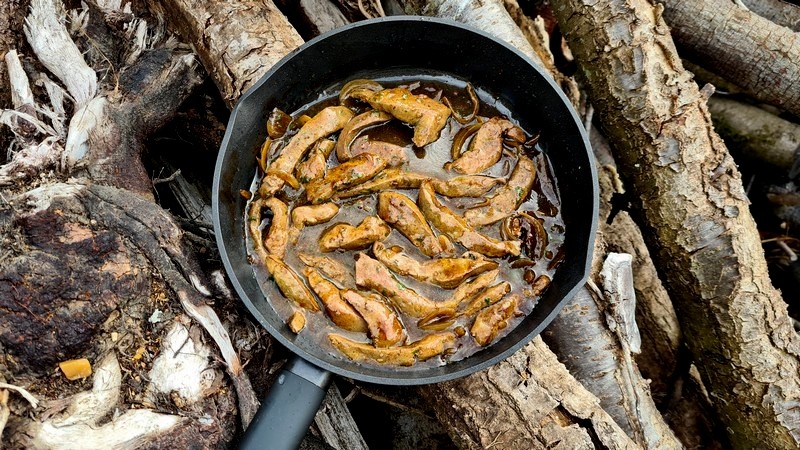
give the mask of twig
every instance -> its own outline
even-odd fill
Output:
[[[174,181],[177,177],[181,175],[181,169],[177,169],[177,170],[167,177],[165,178],[157,178],[153,179],[152,184],[155,185],[168,182]]]
[[[6,383],[0,383],[0,389],[8,389],[14,391],[18,393],[30,403],[33,408],[38,408],[39,400],[28,391],[21,387]]]
[[[798,260],[798,257],[796,253],[782,240],[777,240],[776,242],[777,246],[781,248],[789,257],[790,261],[794,262]]]

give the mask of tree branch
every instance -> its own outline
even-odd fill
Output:
[[[800,117],[800,35],[738,6],[730,0],[658,0],[664,7],[664,18],[670,26],[673,37],[689,59],[700,61],[712,72],[720,74],[745,90],[753,97],[784,109]]]
[[[761,245],[736,168],[724,145],[713,130],[703,97],[681,64],[665,23],[651,4],[643,0],[606,0],[587,5],[578,0],[559,0],[553,9],[576,57],[594,105],[614,147],[616,159],[629,188],[655,261],[674,301],[685,337],[720,415],[737,447],[795,448],[800,439],[800,414],[795,406],[800,395],[799,359],[800,342],[792,327],[779,293],[770,284]]]

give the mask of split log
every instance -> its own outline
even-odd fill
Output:
[[[368,448],[336,385],[332,384],[328,390],[324,401],[315,417],[315,423],[319,429],[323,439],[327,444],[336,449],[341,450],[367,450]]]
[[[191,0],[168,0],[163,3],[167,20],[176,33],[192,44],[203,65],[211,75],[228,107],[232,108],[240,96],[268,71],[270,67],[304,41],[271,0],[229,2],[220,0],[209,1]]]
[[[711,71],[720,74],[744,89],[755,98],[788,111],[800,117],[800,34],[789,29],[778,25],[728,0],[658,0],[664,8],[663,15],[671,30],[672,36],[690,60],[699,61]],[[636,66],[643,64],[631,59]]]
[[[783,0],[742,0],[742,3],[753,12],[779,25],[786,27],[796,32],[800,32],[800,6],[788,2]]]
[[[800,414],[795,406],[800,395],[799,355],[800,346],[779,293],[771,286],[761,246],[736,167],[721,140],[715,135],[703,97],[682,67],[666,25],[652,4],[641,0],[605,0],[588,5],[578,0],[559,0],[553,9],[576,57],[594,105],[612,143],[623,176],[634,195],[633,201],[655,262],[674,301],[683,333],[722,421],[727,425],[734,447],[795,448],[800,440]]]
[[[728,147],[746,160],[765,163],[786,173],[791,170],[797,159],[797,154],[800,149],[800,125],[787,121],[763,109],[723,97],[714,96],[709,99],[708,106],[715,129],[721,136]]]

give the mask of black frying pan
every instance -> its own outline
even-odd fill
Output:
[[[276,64],[254,87],[244,94],[232,112],[215,168],[212,199],[215,233],[224,266],[238,295],[258,322],[282,344],[299,356],[285,367],[246,434],[241,448],[291,449],[298,446],[324,396],[331,373],[366,382],[397,385],[412,385],[440,382],[466,376],[503,360],[539,334],[588,277],[598,206],[596,171],[588,140],[576,114],[557,85],[520,52],[482,32],[451,21],[421,17],[398,16],[355,23],[309,41]],[[324,90],[336,89],[348,80],[379,75],[403,75],[411,77],[421,75],[450,75],[491,93],[510,109],[525,130],[542,130],[540,144],[548,155],[557,178],[562,200],[562,215],[566,226],[565,257],[551,284],[534,309],[511,333],[487,348],[467,358],[445,366],[415,370],[363,366],[330,354],[301,335],[294,335],[272,308],[256,282],[245,245],[244,200],[238,192],[249,187],[256,170],[256,155],[266,136],[265,125],[269,112],[275,107],[292,112],[315,98]]]

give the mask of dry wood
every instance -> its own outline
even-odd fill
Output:
[[[555,3],[556,16],[582,69],[595,108],[614,145],[615,155],[631,191],[656,263],[678,311],[682,329],[722,421],[726,424],[736,447],[795,448],[800,440],[800,414],[795,406],[800,395],[800,380],[797,357],[800,352],[800,342],[792,327],[779,293],[771,286],[757,232],[737,170],[722,141],[714,134],[703,97],[682,67],[665,24],[652,4],[641,0],[605,0],[589,6],[578,0],[563,0]],[[715,16],[724,16],[725,9],[716,8]]]
[[[796,32],[800,32],[800,6],[788,2],[783,0],[742,0],[742,3],[753,12],[777,24],[788,28]]]
[[[162,3],[166,13],[168,22],[174,30],[193,46],[203,64],[214,80],[227,105],[232,107],[241,94],[249,88],[277,62],[304,41],[271,0],[245,1],[230,2],[222,0],[207,1],[193,0],[168,0]]]
[[[315,422],[325,443],[338,450],[367,450],[368,448],[362,437],[354,420],[337,386],[334,383],[328,390],[326,396],[320,409],[315,416]]]
[[[596,397],[577,382],[538,336],[528,345],[504,361],[488,369],[460,380],[432,385],[421,390],[433,406],[438,417],[458,446],[463,449],[506,448],[545,449],[554,448],[594,448],[596,444],[611,449],[633,449],[638,447],[600,406]]]
[[[636,356],[636,362],[644,377],[651,380],[650,388],[657,403],[661,404],[671,390],[670,381],[675,370],[678,351],[681,341],[680,327],[672,302],[657,273],[640,229],[626,211],[617,209],[611,219],[613,195],[622,196],[625,191],[615,168],[610,165],[600,165],[597,170],[601,196],[598,224],[598,237],[596,244],[593,273],[599,273],[602,256],[608,252],[628,253],[634,257],[633,266],[634,285],[636,296],[636,319],[642,338],[642,352]],[[590,140],[595,152],[608,150],[608,141],[593,127],[590,132]]]
[[[787,121],[763,109],[723,97],[715,96],[709,99],[708,106],[716,131],[723,137],[727,146],[748,160],[761,161],[786,172],[790,171],[795,163],[800,146],[800,125]]]
[[[728,0],[658,0],[664,7],[663,15],[670,27],[675,41],[685,52],[685,56],[702,64],[714,73],[723,74],[725,78],[742,87],[753,97],[784,109],[800,116],[800,34],[772,22]],[[631,61],[636,65],[642,65],[635,60]]]

